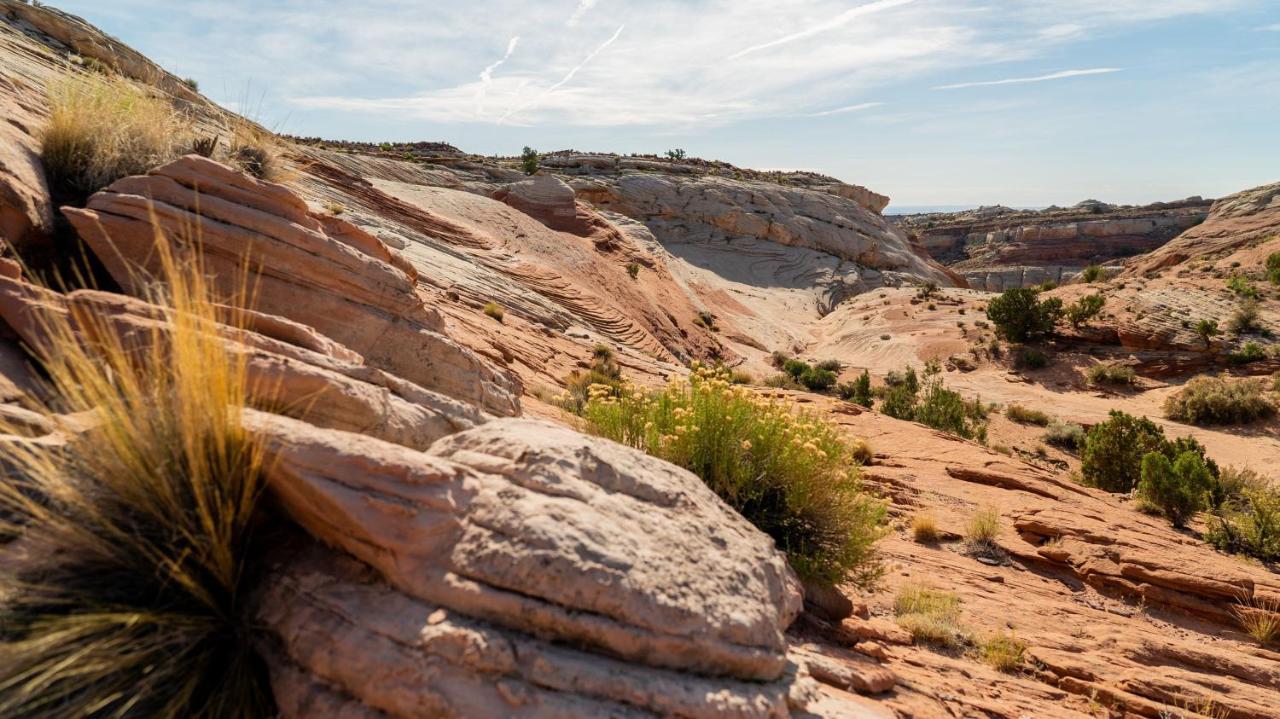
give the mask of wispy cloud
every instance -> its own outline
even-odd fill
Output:
[[[566,24],[570,27],[576,26],[586,14],[597,4],[598,0],[578,0],[578,5],[568,19]]]
[[[496,70],[509,60],[518,45],[520,36],[513,36],[509,40],[505,54],[498,60],[485,67],[479,76],[480,84],[476,94],[476,116],[481,117],[484,112],[484,102],[492,82],[493,74]]]
[[[558,82],[548,88],[528,102],[510,110],[501,117],[498,124],[503,124],[511,117],[535,106],[542,100],[570,82],[576,74],[589,64],[597,56],[615,42],[622,33],[626,25],[620,25],[610,37],[584,58],[579,64],[574,67]]]
[[[753,53],[790,43],[824,33],[844,25],[858,17],[910,4],[916,0],[878,0],[867,4],[850,9],[828,20],[799,31],[768,42],[755,45],[742,49],[730,55],[729,59],[737,59]]]
[[[1259,31],[1270,32],[1280,32],[1280,23],[1275,23],[1257,28]]]
[[[866,102],[855,104],[828,110],[811,113],[806,116],[810,117],[822,117],[841,114],[857,112],[877,107],[884,106],[884,102]]]
[[[990,81],[967,82],[937,86],[932,89],[939,90],[950,90],[977,87],[1033,83],[1085,76],[1108,74],[1122,71],[1122,68],[1094,68],[1086,69],[1068,70],[1040,76],[1017,78],[1012,78]]]

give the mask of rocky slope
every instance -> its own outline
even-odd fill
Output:
[[[545,158],[543,175],[527,179],[511,161],[473,157],[442,144],[386,147],[314,141],[286,146],[294,178],[286,186],[255,180],[212,160],[189,156],[110,186],[79,208],[54,208],[37,154],[47,82],[80,69],[66,59],[72,51],[133,58],[127,48],[53,11],[0,0],[0,101],[13,120],[0,128],[0,229],[12,253],[25,254],[66,231],[96,255],[121,292],[51,292],[0,265],[0,392],[11,415],[34,385],[22,346],[40,342],[38,313],[93,310],[141,342],[164,337],[155,309],[138,299],[129,268],[151,262],[150,213],[172,239],[223,271],[252,256],[258,309],[246,331],[226,332],[229,350],[246,354],[252,376],[307,404],[261,401],[248,422],[272,447],[270,493],[295,529],[270,555],[271,575],[254,596],[280,710],[285,717],[554,716],[829,717],[1270,717],[1280,702],[1280,654],[1250,643],[1233,615],[1240,602],[1280,596],[1275,571],[1212,551],[1197,536],[1137,512],[1131,501],[1075,485],[1063,467],[1028,455],[1026,460],[811,393],[756,390],[829,418],[875,448],[867,480],[890,501],[894,532],[881,543],[889,573],[873,591],[841,590],[853,615],[843,619],[801,604],[801,587],[769,540],[720,502],[692,475],[641,454],[573,432],[571,418],[543,400],[605,343],[635,382],[656,383],[681,374],[692,357],[740,362],[761,376],[775,348],[883,373],[973,347],[986,292],[948,288],[931,310],[899,283],[960,284],[879,213],[886,198],[821,176],[754,173],[715,163],[564,153]],[[1195,314],[1230,310],[1220,270],[1257,274],[1280,226],[1273,187],[1218,201],[1212,217],[1106,286],[1112,318],[1067,341],[1172,367],[1181,358],[1218,358],[1164,333],[1166,311],[1131,309],[1192,299]],[[986,666],[971,651],[917,646],[891,618],[895,590],[920,583],[955,592],[973,637],[1009,630],[1027,644],[1027,661],[1008,674]],[[1038,402],[1070,420],[1094,422],[1114,405],[1154,412],[1166,385],[1118,399],[1084,391],[1063,375],[1043,374],[1029,382],[989,365],[968,373],[955,364],[947,382],[989,400]],[[1274,422],[1250,436],[1195,430],[1218,460],[1268,470],[1280,455],[1280,431]],[[957,540],[972,513],[990,505],[1001,515],[1000,560],[988,563],[967,555]],[[174,93],[205,130],[218,131],[232,120],[199,96]],[[905,524],[918,511],[936,515],[945,539],[935,546],[913,543]],[[1277,329],[1274,299],[1266,296],[1263,320]],[[129,76],[169,78],[149,63]],[[501,321],[482,312],[490,301],[506,309]]]
[[[1022,211],[1000,206],[980,208],[974,211],[901,216],[897,223],[915,234],[932,256],[962,274],[970,287],[997,292],[1010,288],[1068,281],[1088,265],[1117,265],[1126,258],[1157,249],[1172,238],[1205,220],[1212,202],[1196,197],[1180,201],[1139,206],[1116,206],[1089,200],[1070,208],[1050,208],[1038,211]]]

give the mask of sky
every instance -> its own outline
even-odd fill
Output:
[[[194,78],[208,97],[290,135],[373,141],[445,141],[473,153],[514,155],[522,149],[660,153],[672,148],[750,168],[814,170],[890,195],[895,206],[1004,204],[1015,206],[1070,205],[1087,198],[1122,203],[1219,196],[1280,179],[1280,0],[320,0],[55,0],[50,4],[92,22],[181,76]]]

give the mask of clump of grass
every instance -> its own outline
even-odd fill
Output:
[[[333,216],[339,216],[345,213],[346,209],[342,204],[335,201],[328,201],[324,203],[324,208],[327,213]]]
[[[765,400],[744,387],[731,385],[726,370],[697,366],[687,379],[674,380],[661,390],[649,393],[625,386],[618,396],[594,393],[582,410],[584,430],[642,450],[694,472],[723,499],[776,541],[802,579],[832,583],[844,581],[867,584],[881,573],[873,545],[884,533],[885,505],[865,491],[851,445],[836,426],[818,417],[792,411],[788,406]]]
[[[1015,404],[1011,404],[1006,408],[1005,413],[1006,417],[1012,421],[1027,424],[1031,424],[1044,427],[1050,424],[1051,418],[1049,415],[1041,411],[1028,408]]]
[[[894,601],[894,610],[896,622],[912,634],[913,641],[955,647],[967,642],[967,636],[960,623],[960,598],[955,593],[914,585],[908,585],[899,589]]]
[[[1261,331],[1259,302],[1255,299],[1244,299],[1237,306],[1228,322],[1228,328],[1237,335]]]
[[[923,544],[930,544],[937,543],[941,537],[941,533],[937,526],[935,518],[931,514],[921,513],[913,516],[910,527],[913,538],[915,542]]]
[[[41,137],[41,157],[51,185],[55,192],[81,199],[126,176],[142,174],[154,167],[174,159],[191,144],[191,125],[187,118],[175,110],[167,100],[151,96],[142,88],[123,78],[93,76],[70,78],[52,86],[49,92],[50,118]]]
[[[1018,668],[1023,662],[1026,649],[1025,643],[1017,639],[1014,635],[1001,632],[987,637],[980,642],[978,648],[978,654],[985,663],[1002,672],[1011,672]]]
[[[1220,495],[1214,498],[1217,504],[1204,539],[1219,550],[1253,557],[1265,562],[1280,562],[1280,488],[1252,473],[1222,472],[1228,480],[1220,483]]]
[[[851,459],[861,465],[866,465],[871,463],[874,458],[874,451],[868,440],[861,438],[850,441],[850,455]]]
[[[970,519],[966,527],[965,540],[973,550],[989,551],[998,548],[996,541],[1000,532],[1000,516],[998,510],[993,507],[982,507]]]
[[[597,345],[593,350],[591,364],[587,371],[574,371],[567,377],[565,390],[558,399],[558,404],[565,409],[579,415],[591,396],[619,396],[623,387],[623,378],[621,369],[615,360],[611,349],[604,345]]]
[[[1045,441],[1057,447],[1072,450],[1078,450],[1084,446],[1086,438],[1086,434],[1082,425],[1057,419],[1053,419],[1049,424],[1044,435]]]
[[[504,321],[505,311],[501,305],[494,301],[489,301],[483,306],[482,311],[485,315],[501,323]]]
[[[1276,405],[1267,395],[1265,383],[1261,380],[1249,379],[1233,381],[1225,377],[1200,376],[1192,379],[1181,389],[1166,400],[1165,409],[1167,418],[1198,425],[1244,424],[1269,417],[1276,413]]]
[[[1092,385],[1131,386],[1136,384],[1137,378],[1136,372],[1132,367],[1118,364],[1103,363],[1091,366],[1086,372],[1087,381]]]
[[[640,271],[640,264],[633,262],[626,264],[626,270],[630,278],[633,280],[637,279]]]
[[[230,141],[229,156],[230,161],[243,171],[259,179],[274,182],[286,182],[291,176],[283,159],[279,141],[274,134],[246,120],[242,120],[234,124]]]
[[[110,320],[81,307],[69,313],[47,312],[38,317],[47,341],[32,349],[48,376],[53,400],[44,410],[55,424],[58,414],[82,413],[93,418],[92,427],[73,436],[63,448],[36,442],[0,442],[0,460],[6,475],[0,483],[0,534],[20,537],[25,550],[0,564],[0,715],[15,717],[274,717],[266,678],[243,607],[258,502],[263,488],[264,452],[241,422],[248,395],[243,355],[230,356],[212,327],[232,320],[212,297],[204,272],[176,264],[161,237],[160,248],[165,289],[154,289],[151,298],[162,309],[169,331],[153,335],[150,347],[120,336]]]
[[[1263,647],[1280,641],[1280,597],[1245,597],[1231,609],[1242,629]]]

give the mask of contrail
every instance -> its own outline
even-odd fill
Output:
[[[867,102],[865,103],[857,104],[833,109],[809,114],[808,117],[820,117],[846,113],[855,112],[881,106],[885,103],[879,102]]]
[[[916,0],[879,0],[850,9],[825,22],[793,34],[765,43],[749,47],[730,55],[729,59],[737,59],[749,54],[816,35],[838,27],[847,23],[857,17],[909,4]]]
[[[572,80],[576,74],[599,54],[616,41],[626,25],[620,25],[613,35],[588,55],[576,66],[572,69],[559,81],[528,102],[506,113],[499,119],[498,124],[502,124],[511,116],[527,109]]]
[[[480,85],[477,91],[476,102],[476,116],[483,115],[483,104],[492,81],[493,73],[511,57],[519,42],[519,36],[513,36],[509,41],[506,52],[502,58],[486,67],[479,75]]]
[[[1114,73],[1122,71],[1122,68],[1095,68],[1091,69],[1070,70],[1039,76],[1023,78],[1012,78],[992,81],[970,82],[945,85],[933,87],[936,90],[948,90],[975,87],[1031,83],[1083,76]]]

